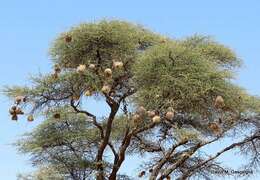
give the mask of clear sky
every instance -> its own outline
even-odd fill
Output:
[[[186,0],[156,0],[130,0],[126,1],[122,0],[105,0],[101,1],[95,0],[90,1],[84,0],[46,0],[42,1],[28,0],[5,0],[0,2],[0,87],[4,85],[30,84],[27,80],[29,75],[37,73],[38,71],[45,72],[49,71],[51,66],[48,54],[48,47],[57,34],[68,29],[70,27],[79,23],[97,20],[104,18],[112,18],[130,21],[142,24],[155,31],[172,37],[179,38],[191,35],[195,33],[211,35],[221,42],[229,46],[235,50],[240,58],[244,59],[244,67],[238,73],[237,83],[244,87],[253,94],[260,95],[260,84],[258,79],[260,76],[260,48],[259,44],[260,40],[260,0],[219,0],[215,1],[203,0],[190,1]],[[35,127],[39,122],[28,123],[23,119],[17,123],[9,120],[8,113],[8,109],[10,102],[4,97],[0,95],[0,115],[1,119],[0,134],[0,180],[15,180],[17,172],[25,172],[31,169],[28,159],[24,156],[19,155],[11,144],[23,133]],[[126,164],[125,168],[131,167],[131,164]],[[234,166],[236,162],[234,159]]]

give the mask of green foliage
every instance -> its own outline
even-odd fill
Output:
[[[5,86],[2,91],[6,96],[12,99],[16,98],[15,97],[20,95],[20,96],[29,94],[30,92],[31,94],[31,89],[27,87],[15,86],[9,87],[11,86]]]
[[[66,162],[70,163],[75,162],[75,166],[83,168],[83,169],[88,167],[93,163],[89,163],[93,160],[91,156],[91,148],[95,147],[97,142],[100,138],[97,133],[97,129],[95,129],[85,116],[81,114],[77,114],[66,108],[67,109],[59,109],[54,111],[54,113],[49,113],[46,120],[33,131],[33,132],[25,134],[24,137],[15,144],[19,147],[19,151],[23,153],[31,153],[33,162],[38,165],[53,163],[57,165],[62,165],[61,159]],[[52,117],[59,112],[60,117],[58,118]],[[87,152],[90,152],[89,156],[85,156],[82,155]],[[84,159],[76,159],[79,157]],[[71,154],[72,151],[76,154]]]
[[[58,146],[66,145],[66,142],[71,143],[75,142],[79,144],[79,142],[90,145],[92,143],[99,140],[97,133],[97,129],[95,129],[85,115],[81,114],[78,114],[67,108],[62,109],[57,109],[52,111],[54,113],[48,112],[47,119],[41,124],[32,132],[24,135],[26,136],[20,140],[17,145],[20,147],[20,152],[29,152],[38,153],[42,151],[46,148],[52,147],[57,145]],[[52,117],[59,112],[60,117],[58,118]],[[55,144],[60,143],[62,144]]]
[[[238,67],[241,65],[241,61],[231,49],[215,41],[211,38],[206,36],[195,35],[180,41],[180,43],[189,48],[193,50],[195,50],[194,49],[200,53],[200,55],[213,62],[217,63],[223,67]]]
[[[18,180],[51,180],[49,179],[56,180],[62,180],[64,179],[64,175],[60,174],[59,173],[59,172],[54,169],[57,167],[43,167],[45,166],[41,167],[35,172],[31,174],[19,174],[17,177]]]
[[[230,70],[221,68],[219,65],[218,57],[225,59],[221,63],[229,64],[233,58],[231,60],[229,53],[221,53],[218,48],[216,53],[212,52],[212,56],[202,54],[201,49],[196,47],[192,48],[185,43],[181,42],[170,42],[154,46],[142,54],[140,58],[136,63],[134,67],[134,78],[138,91],[135,99],[137,103],[143,105],[149,109],[160,109],[165,111],[168,107],[173,107],[175,110],[183,112],[195,112],[203,114],[209,114],[214,108],[214,100],[219,94],[224,98],[226,107],[229,109],[242,111],[244,106],[243,99],[245,95],[244,90],[232,83],[233,72]]]
[[[140,26],[135,25],[121,21],[104,21],[106,20],[96,23],[82,24],[78,26],[73,28],[69,31],[62,34],[58,37],[51,48],[50,53],[54,62],[61,65],[63,67],[76,67],[80,64],[87,64],[92,63],[97,64],[98,57],[97,50],[102,58],[102,62],[99,63],[106,67],[111,67],[112,60],[119,60],[124,62],[131,62],[136,56],[138,50],[142,50],[146,48],[159,41],[159,36],[152,33]],[[68,35],[72,38],[71,42],[66,42],[65,39]]]

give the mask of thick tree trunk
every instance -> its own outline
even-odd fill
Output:
[[[116,114],[119,108],[119,105],[117,104],[113,104],[111,107],[111,111],[109,116],[108,119],[106,127],[105,135],[99,147],[96,158],[96,162],[99,164],[100,163],[102,163],[103,158],[103,154],[107,145],[108,145],[111,132],[112,128],[112,124]],[[99,180],[103,180],[105,179],[103,165],[101,165],[97,167],[97,174],[96,179]]]
[[[117,173],[122,164],[125,159],[125,153],[127,149],[127,148],[130,144],[132,135],[130,134],[131,135],[127,135],[119,151],[119,156],[117,160],[118,161],[115,161],[112,171],[109,177],[109,180],[116,180]]]
[[[101,171],[97,173],[96,180],[104,180],[105,179],[103,171],[103,168]]]

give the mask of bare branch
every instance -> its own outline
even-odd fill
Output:
[[[96,117],[96,116],[92,114],[87,111],[83,110],[79,110],[75,105],[73,100],[71,100],[70,104],[73,109],[78,113],[82,113],[92,118],[92,121],[95,126],[100,130],[100,134],[101,138],[104,138],[104,134],[103,127],[97,122]]]
[[[190,173],[192,173],[209,162],[215,159],[224,153],[230,150],[245,144],[249,142],[251,142],[255,139],[260,139],[260,135],[256,135],[258,134],[252,136],[248,138],[247,138],[240,142],[236,143],[234,143],[220,151],[214,156],[197,165],[190,169],[178,179],[183,180],[184,180],[192,174]]]

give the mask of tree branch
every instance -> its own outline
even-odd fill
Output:
[[[101,143],[98,149],[97,155],[96,158],[96,162],[100,164],[103,158],[103,154],[106,147],[108,145],[111,132],[112,128],[112,124],[115,116],[119,108],[119,105],[117,104],[113,104],[113,105],[109,107],[111,107],[111,111],[109,116],[108,119],[105,132],[104,138],[103,138]],[[104,167],[100,166],[98,168],[97,180],[102,180],[104,179],[103,168]]]
[[[184,180],[188,178],[186,177],[189,177],[193,172],[197,170],[201,167],[205,165],[209,162],[215,159],[224,153],[232,149],[240,146],[245,144],[249,142],[251,142],[255,139],[260,139],[260,135],[255,134],[257,135],[252,136],[249,138],[247,138],[240,142],[236,143],[234,143],[220,151],[214,156],[193,167],[190,169],[184,174],[179,178],[177,179],[180,180]]]
[[[92,123],[100,130],[100,134],[101,138],[104,138],[104,133],[103,128],[96,120],[96,116],[92,114],[87,111],[83,110],[79,110],[75,105],[73,100],[71,100],[70,104],[73,109],[78,113],[82,113],[92,118]]]
[[[178,143],[174,145],[168,150],[166,154],[157,164],[155,168],[154,168],[152,173],[149,179],[152,180],[156,180],[156,178],[158,175],[162,167],[169,161],[172,154],[175,150],[176,148],[185,144],[189,141],[187,140],[185,141],[183,141]]]

